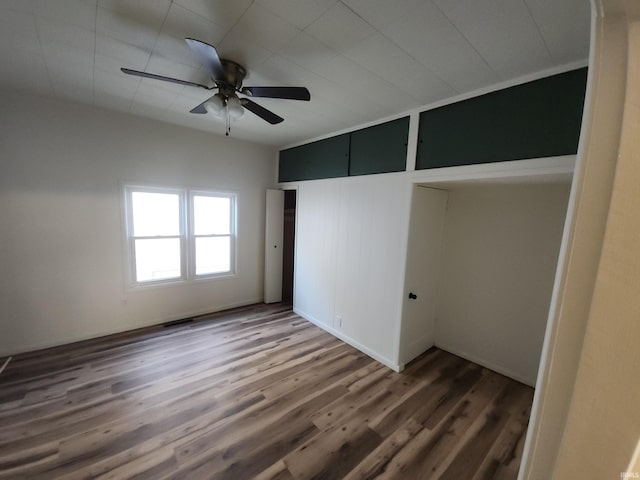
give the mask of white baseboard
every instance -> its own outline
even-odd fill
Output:
[[[436,341],[435,346],[440,349],[448,352],[487,368],[495,372],[515,380],[528,386],[535,387],[536,379],[527,378],[513,371],[493,363],[469,353],[447,345],[442,344]]]
[[[399,372],[403,370],[404,366],[394,362],[385,357],[380,355],[374,351],[358,342],[342,332],[331,327],[318,320],[300,309],[293,307],[294,312],[306,320],[312,323],[360,351],[393,370]]]
[[[217,306],[202,310],[190,312],[165,318],[156,318],[142,323],[128,324],[123,327],[107,329],[85,335],[78,335],[62,340],[56,340],[49,342],[43,342],[21,346],[12,349],[4,350],[0,350],[0,358],[8,357],[30,352],[69,344],[82,341],[144,328],[163,324],[171,321],[200,316],[234,308],[255,304],[264,302],[262,297]]]

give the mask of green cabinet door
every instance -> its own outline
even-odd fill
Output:
[[[280,151],[279,159],[279,182],[284,182],[331,178],[348,176],[349,170],[349,133]]]
[[[404,171],[406,167],[406,159],[409,124],[409,116],[356,131],[351,133],[350,156],[349,175],[361,175]]]
[[[422,169],[566,155],[577,153],[586,85],[586,67],[487,94],[424,112],[420,114],[419,137],[416,168]]]

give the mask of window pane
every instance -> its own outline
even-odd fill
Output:
[[[135,240],[136,275],[136,281],[141,282],[177,278],[181,277],[180,246],[180,239],[176,238],[165,238],[163,239],[139,239]]]
[[[201,237],[195,239],[196,251],[196,275],[203,275],[227,272],[231,271],[230,264],[230,237]]]
[[[194,231],[196,235],[225,234],[231,234],[230,198],[226,197],[202,196],[193,196],[194,210]]]
[[[180,222],[179,207],[180,202],[178,194],[140,192],[132,192],[133,236],[180,235],[179,223]]]

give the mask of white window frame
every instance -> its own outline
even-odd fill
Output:
[[[203,190],[189,190],[188,193],[188,237],[189,249],[192,254],[187,256],[189,262],[188,271],[193,273],[193,279],[199,279],[233,275],[236,271],[236,201],[235,194],[218,192]],[[194,207],[194,197],[201,196],[221,198],[228,198],[230,202],[230,230],[229,234],[217,234],[195,235]],[[196,246],[195,248],[196,238],[215,238],[217,237],[229,237],[230,241],[230,270],[226,272],[196,275]]]
[[[235,193],[212,190],[133,184],[128,183],[122,185],[123,196],[125,247],[128,283],[129,289],[134,289],[199,281],[236,275],[237,213],[237,197]],[[195,235],[193,199],[196,196],[208,196],[224,198],[228,198],[230,202],[230,233],[222,235],[200,235],[196,237],[210,237],[221,236],[230,238],[230,270],[224,272],[196,275],[195,260]],[[134,236],[133,223],[132,192],[139,192],[171,194],[177,194],[179,198],[179,235],[144,237],[146,236]],[[146,238],[180,238],[180,257],[181,271],[179,277],[145,281],[138,281],[136,271],[135,240]]]

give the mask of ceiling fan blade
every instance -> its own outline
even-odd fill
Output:
[[[208,113],[205,107],[205,104],[214,97],[210,97],[197,106],[190,110],[190,113],[199,114],[204,114]]]
[[[309,101],[310,99],[310,94],[308,89],[304,87],[243,87],[241,93],[254,97],[276,98],[285,99]]]
[[[197,87],[209,90],[216,88],[193,82],[173,78],[150,73],[134,70],[126,68],[121,68],[121,71],[126,74],[147,78],[169,82],[184,85]]]
[[[284,119],[267,109],[246,98],[241,99],[241,103],[245,108],[264,120],[271,124],[276,124],[281,123]]]
[[[220,60],[220,58],[215,47],[207,43],[191,38],[185,38],[185,40],[194,54],[198,59],[207,69],[212,79],[216,81],[224,80],[225,76],[224,69]]]

